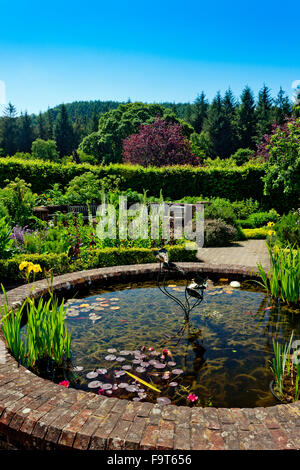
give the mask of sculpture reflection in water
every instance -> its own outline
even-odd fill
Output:
[[[207,286],[207,277],[195,276],[191,279],[191,273],[185,271],[179,266],[169,260],[168,252],[164,247],[153,253],[159,262],[159,269],[157,281],[158,287],[162,293],[171,299],[183,310],[184,316],[184,324],[173,337],[168,338],[167,343],[178,337],[177,345],[186,333],[186,339],[191,346],[195,354],[194,364],[194,371],[199,371],[205,363],[204,356],[206,350],[203,346],[203,342],[201,330],[193,327],[190,321],[190,314],[202,301],[204,296],[204,292]],[[180,273],[180,277],[186,278],[186,285],[184,291],[184,300],[170,292],[168,288],[168,281],[176,273]],[[187,359],[187,350],[185,356],[185,363]]]

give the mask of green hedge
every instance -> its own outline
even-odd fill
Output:
[[[9,281],[15,281],[24,279],[22,273],[19,269],[19,264],[23,261],[31,261],[48,270],[52,268],[55,275],[58,275],[79,270],[91,269],[99,267],[103,267],[132,264],[143,264],[156,262],[152,249],[137,248],[131,249],[107,248],[100,250],[96,250],[92,253],[88,262],[84,262],[78,261],[72,264],[66,254],[32,255],[19,255],[7,260],[0,260],[0,284]],[[196,251],[192,250],[187,250],[181,246],[170,246],[168,249],[170,261],[192,262],[197,261],[196,255]],[[42,278],[41,273],[36,279]]]
[[[110,175],[115,175],[124,179],[120,188],[125,190],[129,188],[141,192],[148,189],[148,196],[159,196],[161,189],[164,197],[176,200],[186,196],[197,196],[201,194],[207,197],[221,197],[233,200],[252,198],[260,201],[263,197],[263,183],[261,179],[265,172],[265,164],[251,163],[242,167],[223,168],[207,167],[176,166],[157,168],[118,164],[106,166],[97,166],[86,164],[63,164],[47,162],[39,160],[24,160],[11,158],[0,158],[0,186],[3,188],[5,179],[13,180],[15,177],[19,177],[32,184],[33,192],[41,193],[50,188],[54,183],[58,183],[65,187],[72,178],[90,170],[100,178]]]
[[[266,239],[268,234],[269,229],[264,227],[260,227],[262,228],[246,229],[244,229],[242,230],[244,234],[247,239]]]

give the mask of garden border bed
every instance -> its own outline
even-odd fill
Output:
[[[37,376],[18,364],[8,352],[0,330],[0,448],[13,449],[37,449],[46,450],[71,449],[85,450],[124,449],[193,450],[206,449],[261,450],[300,449],[300,401],[286,405],[281,404],[266,408],[206,408],[169,405],[165,406],[144,402],[139,403],[116,398],[109,398],[61,386]],[[53,283],[54,291],[62,294],[67,292],[70,297],[72,290],[84,289],[94,284],[118,283],[127,281],[148,279],[157,275],[158,264],[117,266],[67,274],[55,277]],[[211,278],[228,277],[232,279],[244,279],[258,275],[250,267],[227,265],[216,265],[201,263],[177,263],[188,271],[207,273]],[[24,300],[30,291],[26,285],[12,290],[7,293],[9,304],[16,309]],[[48,292],[46,279],[35,283],[34,296],[38,297]],[[0,295],[0,304],[5,300]]]

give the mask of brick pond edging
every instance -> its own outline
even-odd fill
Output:
[[[18,364],[8,352],[0,330],[0,448],[13,449],[32,449],[53,450],[62,449],[95,450],[111,449],[204,450],[263,450],[300,449],[300,401],[286,405],[281,404],[266,408],[207,408],[154,404],[100,396],[93,393],[66,388],[39,377]],[[117,282],[148,279],[157,275],[158,264],[147,264],[96,269],[68,274],[54,278],[53,287],[55,292],[70,292],[95,284],[110,284]],[[229,277],[233,279],[243,279],[256,276],[249,267],[198,263],[177,263],[190,272],[207,273],[210,278]],[[28,286],[22,286],[7,292],[9,304],[15,309],[21,304],[28,293]],[[35,283],[34,295],[38,297],[47,292],[47,282],[43,280]],[[5,300],[0,295],[0,304]]]

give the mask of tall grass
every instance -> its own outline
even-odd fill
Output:
[[[35,366],[38,361],[51,360],[57,365],[62,365],[64,361],[71,358],[71,340],[72,332],[69,333],[65,322],[65,313],[66,311],[63,300],[59,305],[58,299],[51,295],[47,301],[42,298],[37,302],[33,299],[28,298],[15,313],[8,309],[7,298],[3,309],[0,308],[0,314],[3,333],[8,345],[9,349],[15,358],[23,365],[31,368]],[[21,331],[22,321],[23,314],[27,316],[27,329],[26,334]]]
[[[273,366],[271,369],[274,375],[280,394],[282,394],[283,390],[283,382],[286,372],[289,376],[291,368],[290,355],[293,336],[292,332],[289,342],[283,346],[277,342],[276,343],[273,337],[273,352],[274,350]]]
[[[279,397],[284,400],[293,401],[298,401],[300,392],[299,386],[300,374],[300,361],[295,354],[293,355],[291,351],[292,349],[293,333],[292,333],[288,342],[284,346],[273,340],[273,345],[274,357],[272,363],[271,370],[273,374],[278,392]]]
[[[290,243],[286,249],[276,245],[271,247],[266,243],[270,257],[271,268],[267,273],[259,262],[257,266],[261,277],[261,282],[257,282],[261,285],[276,299],[280,298],[284,303],[298,305],[300,301],[300,248],[295,249]]]

